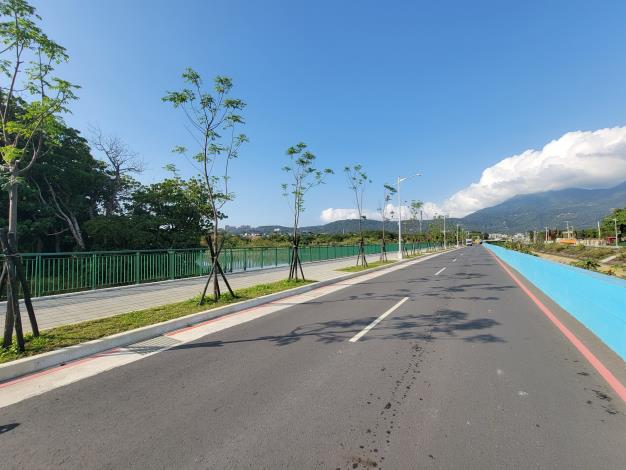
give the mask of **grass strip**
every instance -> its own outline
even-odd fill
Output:
[[[42,331],[40,336],[36,338],[29,334],[25,336],[26,351],[22,353],[17,351],[17,346],[15,342],[9,349],[0,349],[0,364],[93,340],[119,333],[181,317],[191,314],[212,309],[305,285],[316,281],[293,281],[284,280],[271,283],[260,284],[235,291],[236,297],[224,293],[218,302],[210,301],[203,305],[198,305],[199,297],[180,302],[160,306],[74,324],[61,326]]]
[[[368,263],[367,266],[358,265],[360,266],[351,266],[337,269],[336,271],[351,272],[357,272],[389,264],[395,263],[395,260],[390,260],[386,261],[379,261]]]

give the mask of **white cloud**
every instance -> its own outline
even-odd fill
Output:
[[[453,216],[463,216],[483,208],[498,204],[516,195],[575,187],[590,188],[610,187],[626,180],[626,126],[589,131],[578,131],[566,133],[558,139],[550,142],[540,150],[527,150],[523,153],[506,158],[484,170],[479,181],[454,194],[444,202],[443,209]]]
[[[517,195],[576,187],[593,189],[614,186],[626,180],[626,127],[617,127],[590,131],[576,131],[567,133],[559,138],[548,143],[540,150],[527,150],[520,154],[511,156],[484,170],[479,181],[455,193],[440,206],[432,202],[425,202],[423,209],[423,219],[430,219],[433,215],[445,213],[454,217],[461,217],[478,210],[498,204]],[[322,211],[320,218],[325,223],[338,220],[359,218],[356,209],[329,208]],[[367,218],[380,220],[379,212],[372,210],[364,210]],[[407,219],[411,216],[408,207],[402,206],[402,219]],[[397,218],[398,208],[394,204],[388,204],[388,214],[393,210]]]
[[[320,216],[321,222],[327,223],[339,220],[354,219],[358,219],[358,212],[356,208],[327,208],[321,212]],[[366,209],[363,214],[369,219],[380,219],[380,216],[375,211],[371,211]]]
[[[327,208],[320,213],[320,218],[323,223],[327,223],[339,220],[352,219],[358,219],[358,210],[350,208]],[[422,211],[424,220],[430,219],[436,213],[442,214],[441,209],[434,203],[428,202],[423,205]],[[386,214],[388,219],[397,221],[398,213],[398,206],[391,203],[387,205]],[[381,220],[381,214],[377,211],[365,209],[364,214],[368,219]],[[401,207],[403,220],[408,220],[411,216],[411,212],[408,206],[402,205]]]

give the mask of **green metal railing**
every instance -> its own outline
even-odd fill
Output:
[[[76,252],[56,253],[26,253],[21,255],[26,274],[32,293],[36,297],[61,293],[185,278],[209,274],[212,266],[209,249],[175,249],[169,250]],[[249,248],[224,248],[220,254],[220,263],[225,272],[239,272],[289,265],[291,258],[291,247],[251,247]],[[359,245],[310,245],[300,247],[300,255],[302,263],[335,259],[356,256]],[[409,242],[404,244],[408,251],[417,250],[433,250],[441,245],[432,243],[413,243]],[[364,246],[366,254],[380,253],[380,244],[369,244]],[[397,244],[387,244],[387,253],[397,252]],[[5,263],[1,256],[0,261]]]

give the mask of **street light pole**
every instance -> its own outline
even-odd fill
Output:
[[[456,224],[456,248],[459,248],[459,224]]]
[[[417,176],[421,176],[420,172],[415,174],[408,177],[403,177],[397,176],[397,186],[398,208],[398,259],[401,260],[403,259],[402,243],[402,216],[400,187],[400,183],[410,178]]]
[[[448,249],[447,248],[446,235],[446,216],[447,215],[443,214],[443,226],[444,250]]]

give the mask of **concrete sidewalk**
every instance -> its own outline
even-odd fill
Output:
[[[50,297],[33,298],[33,303],[40,329],[47,329],[57,326],[75,323],[186,300],[200,294],[206,280],[206,276],[193,278],[136,285],[107,289],[85,291]],[[228,278],[234,290],[258,284],[274,282],[287,278],[289,266],[229,274]],[[327,280],[346,273],[335,271],[340,268],[354,265],[356,257],[351,257],[331,261],[304,263],[303,267],[306,278],[318,281]],[[25,331],[30,331],[25,305],[21,302],[22,321]],[[4,314],[6,310],[6,302],[0,302],[0,322],[4,323]],[[380,254],[368,255],[368,261],[373,262],[379,260]],[[392,253],[388,259],[396,259]]]

